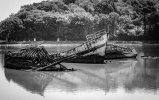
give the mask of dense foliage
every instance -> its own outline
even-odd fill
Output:
[[[0,39],[4,40],[13,41],[34,40],[35,38],[38,40],[57,40],[58,37],[61,40],[75,40],[73,41],[81,40],[85,40],[86,35],[98,30],[105,29],[110,33],[111,38],[120,40],[121,39],[134,39],[146,39],[148,40],[153,39],[158,40],[159,38],[158,32],[159,32],[159,0],[51,0],[48,1],[43,1],[39,3],[35,3],[28,5],[22,6],[20,10],[15,14],[11,15],[0,23]]]

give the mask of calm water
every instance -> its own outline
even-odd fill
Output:
[[[75,68],[79,71],[71,72],[27,72],[9,69],[4,69],[4,56],[2,52],[0,55],[0,100],[83,100],[115,100],[158,100],[159,96],[159,45],[147,45],[149,44],[143,46],[139,45],[134,45],[140,56],[147,56],[144,58],[130,59],[120,60],[116,60],[108,61],[108,64],[86,64],[64,63],[62,64],[69,68]],[[53,47],[46,47],[48,51],[52,51],[56,52],[63,51],[67,49],[71,48],[71,46],[64,47],[56,46],[57,47],[51,46]],[[13,49],[13,47],[1,47],[0,51],[9,50]],[[15,51],[18,48],[14,48]]]

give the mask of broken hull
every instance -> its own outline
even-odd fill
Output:
[[[109,53],[105,55],[104,59],[117,59],[130,58],[136,58],[137,54],[129,54],[125,53],[127,54],[121,53]]]
[[[24,49],[22,49],[18,52],[12,53],[13,52],[6,54],[5,65],[5,67],[9,68],[18,69],[34,69],[34,68],[39,70],[39,68],[42,69],[46,67],[48,68],[49,67],[56,71],[56,70],[60,69],[54,66],[57,65],[69,59],[74,59],[79,57],[85,55],[85,56],[95,54],[104,55],[100,52],[99,52],[105,45],[107,41],[107,34],[105,34],[105,31],[103,31],[98,34],[93,34],[93,37],[90,37],[89,40],[88,40],[80,45],[72,49],[59,53],[51,55],[49,55],[47,51],[46,51],[44,47],[32,47],[30,48],[28,47]],[[67,70],[65,67],[64,70],[66,69]],[[63,69],[62,70],[63,72]]]
[[[136,58],[137,54],[136,50],[133,48],[123,47],[116,45],[112,44],[108,44],[104,46],[97,51],[95,51],[99,53],[90,53],[86,55],[81,56],[75,59],[71,59],[64,62],[79,63],[93,63],[91,64],[96,63],[105,63],[105,60],[113,59],[117,59],[132,58]]]
[[[103,64],[105,59],[104,56],[96,55],[89,55],[85,56],[82,56],[74,59],[70,59],[65,61],[67,63],[85,63],[98,64]]]
[[[137,56],[137,52],[134,48],[124,47],[126,46],[121,46],[113,44],[107,44],[106,48],[105,49],[105,59],[115,59],[130,58],[134,58]]]
[[[20,70],[24,70],[28,71],[35,70],[38,68],[45,66],[48,66],[46,65],[39,65],[33,64],[31,60],[25,60],[22,58],[15,58],[11,57],[13,58],[7,59],[7,61],[5,61],[5,68],[14,69]],[[45,68],[38,71],[74,71],[76,70],[72,68],[70,69],[69,69],[64,66],[60,64],[58,65],[54,65],[48,68]]]
[[[103,52],[106,45],[107,39],[107,35],[105,34],[96,39],[90,40],[89,40],[86,42],[85,42],[78,46],[74,48],[63,52],[58,54],[58,56],[62,57],[63,55],[63,57],[74,54],[81,56],[94,55],[101,55],[101,56],[105,54]]]
[[[104,64],[105,62],[105,60],[118,59],[132,58],[136,59],[137,54],[129,54],[115,53],[111,53],[107,54],[103,55],[105,56],[95,55],[91,55],[79,57],[75,59],[71,59],[64,62],[71,63],[84,63],[99,64]]]

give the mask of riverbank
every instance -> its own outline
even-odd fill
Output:
[[[54,41],[21,41],[17,42],[13,41],[14,42],[0,42],[0,46],[26,46],[30,44],[39,44],[43,46],[75,46],[80,44],[86,41],[58,41],[60,42]],[[125,45],[143,45],[141,44],[145,43],[147,42],[134,41],[109,41],[108,43],[120,44]],[[159,42],[158,43],[159,45]]]
[[[73,44],[85,42],[83,41],[10,41],[12,42],[1,41],[0,44],[33,44],[37,43],[48,44],[70,44],[75,43]]]

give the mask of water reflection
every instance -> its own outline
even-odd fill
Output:
[[[58,76],[58,75],[62,75],[64,73],[51,73],[43,72],[45,73],[39,72],[29,72],[21,71],[10,69],[5,69],[5,76],[6,78],[9,82],[12,81],[16,83],[22,87],[23,87],[28,91],[33,92],[31,93],[36,93],[42,95],[43,95],[44,92],[46,88],[53,79],[54,78]]]
[[[136,66],[135,69],[133,71],[133,79],[126,84],[125,83],[125,88],[129,91],[133,91],[137,89],[140,89],[155,93],[158,91],[159,87],[159,59],[153,60],[155,59],[144,59],[142,62],[142,66],[141,64],[137,64],[137,68]]]
[[[0,52],[0,71],[2,67],[3,69],[4,63],[4,54],[1,54]]]
[[[116,92],[119,88],[123,88],[127,93],[134,93],[137,91],[144,92],[157,93],[159,89],[159,59],[154,59],[150,58],[146,59],[141,58],[136,60],[133,59],[121,60],[107,61],[110,63],[106,64],[84,64],[62,63],[67,67],[78,69],[78,71],[72,72],[29,72],[21,71],[10,69],[4,69],[4,75],[8,82],[13,82],[27,91],[34,94],[45,95],[46,92],[56,92],[54,91],[68,92],[72,93],[73,92],[80,93],[84,91],[101,91],[105,93],[108,93],[113,91]],[[4,57],[2,54],[0,57],[0,61],[1,67],[4,63],[4,60],[3,62]],[[141,49],[144,47],[140,48],[139,49],[143,51],[141,51],[147,55],[156,55],[152,53],[147,53],[143,50]]]
[[[154,93],[158,90],[159,86],[159,60],[153,61],[145,59],[146,60],[143,59],[139,61],[127,60],[129,61],[116,61],[109,64],[97,65],[74,64],[72,65],[79,69],[78,71],[74,72],[27,72],[9,69],[5,69],[5,76],[8,81],[12,81],[16,83],[20,86],[33,93],[37,93],[41,95],[43,95],[45,91],[49,90],[50,91],[63,91],[67,92],[86,91],[103,91],[106,93],[110,91],[114,91],[120,87],[124,87],[127,92],[132,92],[136,90],[140,90],[141,89],[150,91]],[[66,64],[67,66],[70,64]]]
[[[120,83],[126,81],[121,80],[121,78],[126,78],[126,75],[123,76],[122,74],[127,73],[127,72],[132,70],[132,69],[135,65],[136,61],[132,61],[134,62],[127,62],[115,64],[103,65],[98,68],[97,64],[95,67],[95,65],[87,66],[83,64],[78,64],[76,67],[80,68],[81,65],[81,69],[78,70],[80,71],[65,73],[67,72],[27,72],[9,69],[5,69],[5,76],[8,81],[12,81],[11,80],[16,83],[23,87],[28,91],[32,92],[33,93],[37,93],[41,95],[43,95],[45,90],[57,90],[69,92],[81,91],[88,90],[102,90],[106,92],[107,92],[111,89],[117,88]],[[115,79],[118,78],[118,80]]]

